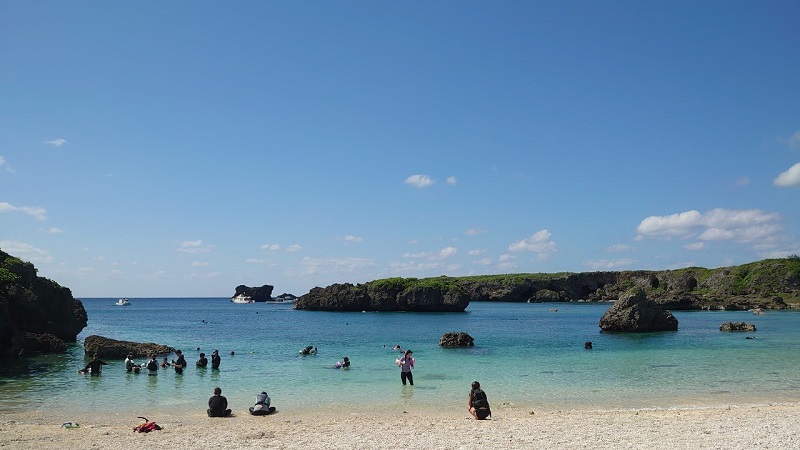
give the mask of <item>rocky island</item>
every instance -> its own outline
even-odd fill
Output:
[[[295,301],[295,309],[353,311],[370,310],[385,311],[463,311],[471,301],[528,302],[582,302],[615,301],[631,288],[639,288],[662,309],[679,310],[731,310],[800,308],[800,257],[792,256],[784,259],[768,259],[738,266],[710,269],[695,267],[675,270],[653,271],[633,271],[537,274],[515,274],[460,277],[410,278],[394,278],[378,280],[362,284],[335,284],[325,288],[317,287]]]
[[[453,278],[442,277],[429,279],[395,278],[378,280],[363,284],[335,284],[326,288],[315,288],[295,301],[294,308],[299,309],[334,311],[405,311],[428,312],[463,312],[469,303],[468,292]]]
[[[274,287],[270,285],[264,285],[260,287],[249,287],[245,285],[240,285],[235,288],[235,293],[233,297],[242,296],[249,297],[254,302],[263,302],[272,301],[272,294]]]
[[[88,319],[82,303],[73,297],[70,290],[49,279],[37,276],[37,270],[31,263],[22,261],[0,250],[0,357],[14,356],[24,352],[57,352],[66,350],[66,342],[74,342],[78,334],[86,327]]]

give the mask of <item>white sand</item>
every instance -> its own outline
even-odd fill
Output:
[[[71,429],[61,428],[61,422],[42,414],[16,414],[0,413],[0,448],[17,449],[137,449],[148,448],[171,449],[221,448],[230,449],[270,448],[293,449],[389,449],[552,448],[575,449],[621,448],[632,449],[800,449],[800,404],[748,405],[717,408],[653,410],[557,411],[541,412],[508,408],[493,408],[494,420],[476,421],[469,418],[467,411],[344,411],[340,414],[280,411],[272,416],[254,417],[243,411],[230,418],[207,418],[204,413],[178,415],[155,414],[148,419],[157,421],[164,429],[148,433],[134,433],[131,429],[142,421],[133,414],[125,412],[113,415],[85,415],[69,419],[80,423],[80,428]]]

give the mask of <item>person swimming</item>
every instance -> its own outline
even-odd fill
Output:
[[[349,368],[350,366],[350,361],[348,357],[344,356],[342,361],[337,361],[335,365],[336,369],[343,368]]]

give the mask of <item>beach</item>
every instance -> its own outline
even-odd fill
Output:
[[[800,449],[800,404],[790,403],[677,409],[537,411],[509,406],[493,406],[493,419],[482,421],[471,419],[465,407],[460,405],[447,409],[395,410],[281,411],[269,416],[250,416],[245,408],[234,410],[234,416],[226,418],[208,418],[203,411],[175,414],[154,410],[147,419],[157,422],[164,429],[147,433],[135,433],[132,428],[142,422],[134,413],[121,408],[120,412],[112,414],[78,414],[69,419],[80,424],[78,428],[62,428],[61,418],[70,415],[56,405],[51,413],[21,413],[0,415],[0,448],[18,449],[63,448],[112,448],[118,450],[148,448],[210,448],[247,449],[253,448],[314,449],[364,448],[375,449],[561,448],[706,449]]]

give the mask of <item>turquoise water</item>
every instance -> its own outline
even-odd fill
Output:
[[[126,409],[202,410],[214,387],[221,386],[235,412],[252,405],[256,393],[266,389],[279,409],[330,408],[357,406],[395,408],[463,406],[471,381],[480,380],[494,406],[506,403],[519,407],[541,409],[669,407],[800,401],[800,311],[776,311],[759,317],[747,312],[673,312],[680,322],[679,331],[650,334],[602,334],[596,323],[610,304],[575,303],[546,304],[472,303],[465,313],[347,313],[295,311],[290,303],[233,304],[226,299],[131,299],[131,307],[114,307],[115,299],[83,299],[90,323],[67,354],[6,361],[0,372],[0,411],[45,410],[64,403],[74,410],[115,411],[124,403]],[[88,361],[83,355],[82,338],[93,334],[124,340],[161,343],[182,349],[190,365],[182,376],[167,368],[155,376],[125,373],[122,360],[109,360],[100,378],[76,374]],[[396,344],[415,351],[415,387],[401,385],[395,360],[400,354],[390,348]],[[476,338],[474,349],[442,349],[437,345],[442,333],[461,330]],[[217,347],[222,355],[221,371],[194,368],[199,349],[208,355]],[[756,324],[756,333],[722,333],[718,329],[721,322],[744,321]],[[315,356],[300,356],[298,350],[313,343],[319,350]],[[347,371],[333,368],[344,355],[353,362]],[[592,351],[582,348],[586,340],[594,343]]]

